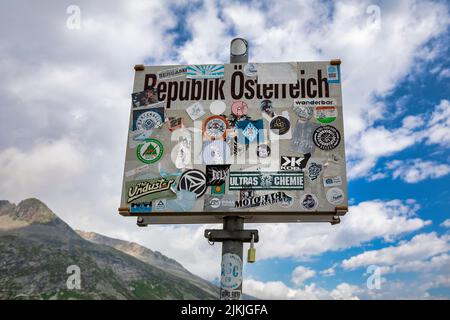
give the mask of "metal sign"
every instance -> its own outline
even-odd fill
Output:
[[[279,222],[334,221],[346,212],[348,202],[344,142],[340,61],[323,61],[318,62],[264,63],[247,63],[169,66],[137,66],[133,91],[131,95],[131,107],[120,214],[143,217],[146,223],[214,223],[229,215],[239,215],[251,222]]]

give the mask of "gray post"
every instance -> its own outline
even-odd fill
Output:
[[[242,294],[243,264],[243,240],[241,239],[236,238],[224,240],[222,242],[221,282],[220,295],[220,300],[239,300]],[[241,38],[234,38],[230,44],[230,63],[248,63],[248,44],[246,40]],[[244,218],[235,216],[228,216],[223,218],[223,231],[231,233],[244,230]]]

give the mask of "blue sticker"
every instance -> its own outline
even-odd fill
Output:
[[[331,84],[339,84],[340,82],[340,66],[338,65],[328,65],[327,68],[327,75],[328,83]]]
[[[152,202],[144,202],[140,203],[132,203],[130,206],[130,212],[133,213],[151,213],[152,211]]]
[[[167,208],[170,210],[178,212],[187,212],[192,210],[194,206],[197,199],[197,194],[183,189],[176,191],[177,197],[176,199],[171,200],[167,200]]]
[[[133,117],[132,130],[134,131],[139,130],[148,131],[159,127],[163,124],[165,120],[164,107],[158,107],[156,108],[149,108],[137,110],[133,110]]]
[[[264,133],[263,131],[264,127],[264,123],[262,119],[257,120],[241,120],[236,123],[236,128],[238,132],[238,143],[243,144],[247,144],[256,143],[260,144],[264,142]]]

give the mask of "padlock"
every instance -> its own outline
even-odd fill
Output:
[[[247,262],[250,263],[254,263],[256,260],[256,249],[254,247],[254,234],[252,234],[252,236],[250,244],[250,248],[248,249]]]
[[[248,251],[247,262],[250,263],[254,263],[256,260],[256,249],[254,248],[249,248]]]

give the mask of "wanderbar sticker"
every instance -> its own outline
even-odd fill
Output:
[[[239,172],[230,172],[229,185],[229,190],[253,189],[258,190],[271,190],[275,189],[294,190],[304,190],[304,177],[303,172]]]
[[[136,181],[126,182],[127,198],[127,203],[130,203],[138,199],[142,199],[139,201],[152,201],[152,200],[165,198],[168,199],[176,197],[175,193],[171,190],[171,186],[175,183],[175,176],[170,176],[168,177],[161,177],[140,181]]]
[[[224,65],[195,65],[191,66],[188,66],[187,69],[186,73],[186,77],[190,79],[204,79],[223,78],[224,76]]]

